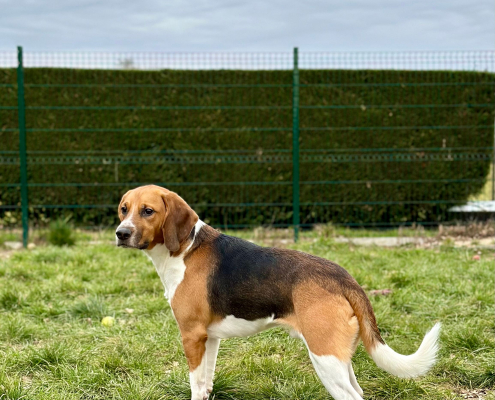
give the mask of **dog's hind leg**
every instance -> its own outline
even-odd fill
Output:
[[[309,299],[304,302],[295,300],[297,324],[301,334],[307,346],[311,360],[320,379],[325,387],[335,400],[362,400],[361,391],[355,379],[351,364],[351,357],[354,352],[358,338],[359,328],[357,319],[352,308],[345,298],[322,291],[318,294],[318,289],[313,289],[313,293],[317,292],[320,300],[316,302]]]
[[[349,376],[351,384],[361,397],[362,395],[363,397],[363,391],[359,384],[358,383],[352,366],[352,362],[349,362],[348,368],[349,372]],[[359,331],[356,335],[356,338],[353,347],[352,354],[354,354],[357,347],[359,343]]]
[[[361,396],[352,385],[349,376],[349,369],[350,361],[346,363],[340,360],[336,357],[332,355],[326,355],[320,356],[313,354],[310,350],[309,354],[318,376],[325,387],[335,400],[362,400]]]
[[[358,383],[352,367],[352,362],[349,362],[348,366],[348,370],[350,382],[353,387],[360,396],[363,396],[363,391],[359,384]]]

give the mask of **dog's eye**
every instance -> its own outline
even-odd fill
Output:
[[[143,214],[147,216],[152,215],[154,212],[154,210],[150,208],[146,208],[143,210]]]
[[[127,207],[123,206],[125,207],[121,207],[121,210],[122,214],[126,214],[127,212]]]

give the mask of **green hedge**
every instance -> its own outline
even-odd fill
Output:
[[[290,224],[292,216],[292,165],[290,159],[292,140],[292,71],[139,71],[50,69],[38,68],[25,71],[29,155],[39,161],[28,166],[29,188],[30,205],[116,205],[122,193],[137,182],[163,182],[178,192],[211,224]],[[423,222],[437,222],[449,218],[447,208],[482,190],[488,173],[493,142],[493,74],[477,72],[348,70],[302,70],[300,87],[301,213],[302,223],[329,222],[352,224]],[[0,151],[17,151],[17,111],[0,109]],[[76,221],[89,225],[114,224],[116,210],[108,208],[72,210]],[[0,185],[19,181],[19,167],[4,164],[0,173]],[[17,105],[16,88],[0,87],[0,107]],[[19,188],[2,188],[0,199],[3,205],[19,204]],[[151,163],[125,163],[130,157],[163,156],[165,150],[169,158]],[[34,207],[31,220],[41,220],[61,211]],[[0,83],[15,83],[15,70],[3,69],[0,73]],[[107,158],[88,163],[79,152]],[[53,157],[80,156],[60,164],[53,164]],[[86,184],[67,186],[42,186],[51,183]],[[232,182],[259,182],[254,185],[237,185]],[[124,156],[117,165],[114,156]],[[176,153],[185,150],[197,153]]]

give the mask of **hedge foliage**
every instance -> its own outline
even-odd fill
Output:
[[[116,205],[124,191],[140,183],[159,182],[180,193],[211,225],[290,224],[292,217],[292,71],[167,71],[87,70],[32,68],[25,71],[28,138],[27,145],[29,156],[39,160],[28,165],[29,197],[34,221],[59,213],[41,205]],[[353,224],[421,222],[438,222],[449,217],[447,208],[482,190],[488,173],[493,142],[493,92],[494,74],[478,72],[363,70],[302,70],[300,76],[301,219],[303,223],[329,222]],[[0,151],[18,151],[17,114],[15,110],[0,109]],[[73,209],[75,222],[91,225],[115,224],[115,208]],[[17,106],[15,69],[1,69],[0,83],[13,83],[11,88],[0,87],[0,106]],[[0,184],[19,182],[18,166],[5,164],[1,167]],[[0,199],[3,205],[19,203],[19,188],[2,188]],[[87,162],[83,153],[101,158]],[[169,158],[150,161],[149,156]],[[234,182],[252,182],[240,186]],[[60,186],[43,186],[56,182]]]

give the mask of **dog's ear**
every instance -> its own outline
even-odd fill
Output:
[[[118,215],[120,220],[122,221],[124,219],[124,215],[121,212],[121,208],[124,202],[126,197],[131,191],[129,190],[123,195],[120,201],[118,208]]]
[[[180,196],[173,192],[168,191],[161,195],[165,206],[165,214],[162,228],[164,243],[168,250],[175,252],[180,249],[180,245],[189,235],[199,218],[198,216]]]

